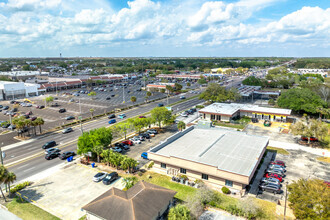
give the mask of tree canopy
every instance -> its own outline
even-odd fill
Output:
[[[164,107],[157,107],[151,110],[151,117],[158,125],[160,129],[161,127],[162,124],[167,124],[173,122],[173,120],[172,116],[171,111],[170,111]]]
[[[241,97],[236,89],[231,89],[227,90],[226,88],[219,85],[219,84],[212,83],[210,84],[209,84],[206,90],[201,94],[199,98],[202,99],[206,100],[204,101],[221,102],[225,102],[229,100],[235,101],[239,99]]]
[[[112,138],[112,132],[110,128],[107,128],[103,127],[101,128],[92,130],[88,132],[84,132],[78,139],[78,144],[77,142],[78,148],[77,153],[81,155],[90,152],[94,152],[93,149],[96,149],[96,146],[101,146],[104,148],[111,144]]]
[[[288,108],[298,112],[304,111],[303,112],[314,114],[317,113],[317,107],[326,107],[327,103],[326,103],[322,100],[320,96],[308,89],[304,88],[300,89],[301,88],[294,88],[287,91],[283,92],[277,101],[278,106],[285,108]]]
[[[248,77],[241,82],[245,85],[258,86],[262,86],[263,84],[260,78],[256,78],[255,76],[250,76]]]
[[[329,185],[325,184],[323,180],[313,179],[299,179],[301,180],[295,181],[288,186],[288,190],[290,193],[288,199],[290,202],[289,206],[293,209],[294,214],[297,219],[329,219],[330,217],[329,206],[330,208],[330,190]]]

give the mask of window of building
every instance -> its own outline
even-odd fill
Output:
[[[225,185],[231,187],[233,186],[233,181],[225,180]]]
[[[208,175],[204,174],[202,174],[202,179],[207,180],[208,180]]]
[[[221,115],[217,115],[216,118],[217,121],[221,121]]]
[[[212,115],[211,113],[211,120],[215,120],[215,115]]]
[[[161,164],[161,168],[166,168],[166,164],[162,163]]]
[[[186,169],[182,168],[180,168],[180,173],[185,174],[186,174]]]

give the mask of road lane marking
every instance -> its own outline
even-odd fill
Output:
[[[45,155],[43,150],[42,152],[38,153],[35,154],[25,158],[19,160],[8,164],[5,164],[5,167],[9,168],[17,165],[27,161],[30,160],[31,160],[40,156]],[[66,144],[57,148],[62,149],[70,145],[71,144],[73,144],[78,141],[78,137],[77,139],[75,139],[66,143]],[[126,120],[122,120],[119,122],[122,122],[128,120],[129,118],[124,119]],[[177,103],[177,105],[179,105],[187,102]],[[110,127],[115,125],[117,124],[113,124],[108,126],[106,127]],[[133,117],[137,117],[141,114],[139,114],[135,116],[130,116]],[[191,99],[189,100],[186,101],[188,102],[193,100],[195,99]],[[148,111],[144,113],[148,113],[151,111]],[[128,110],[132,110],[134,109],[130,109]]]
[[[31,170],[35,168],[36,167],[32,167],[30,168],[25,170],[22,172],[26,172]]]
[[[30,163],[26,164],[17,168],[18,169],[20,169],[29,165],[29,164]]]

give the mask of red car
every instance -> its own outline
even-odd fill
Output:
[[[121,142],[126,145],[133,146],[133,142],[129,140],[124,140],[126,141]]]
[[[317,141],[319,140],[315,137],[310,137],[310,141]],[[302,136],[301,139],[301,140],[305,141],[308,141],[308,137],[306,137]]]
[[[284,162],[280,160],[278,160],[270,162],[270,164],[279,165],[285,167],[285,163]]]
[[[139,118],[146,118],[146,116],[139,116]]]
[[[281,182],[283,182],[283,178],[280,176],[276,174],[270,173],[266,173],[264,176],[264,177],[269,178],[275,178],[279,180]]]

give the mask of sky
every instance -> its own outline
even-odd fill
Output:
[[[293,57],[330,57],[330,0],[224,0],[220,1],[198,0],[50,0],[0,0],[0,57],[59,57],[61,52],[63,57],[256,57],[270,56]]]

